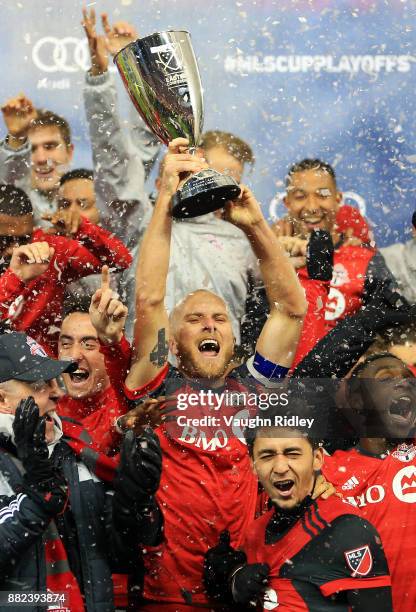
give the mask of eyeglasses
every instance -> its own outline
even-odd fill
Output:
[[[2,251],[9,247],[13,245],[19,245],[26,244],[30,242],[32,238],[32,234],[24,234],[22,235],[0,235],[0,250]]]

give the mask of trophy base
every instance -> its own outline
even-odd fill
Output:
[[[227,201],[236,199],[241,191],[237,183],[232,177],[221,174],[212,169],[208,169],[197,173],[188,178],[182,186],[174,195],[172,199],[172,216],[176,218],[192,218],[206,214],[222,208]]]

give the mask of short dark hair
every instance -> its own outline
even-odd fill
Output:
[[[391,353],[385,351],[383,352],[377,352],[372,354],[368,354],[363,361],[359,362],[358,364],[351,373],[347,381],[348,383],[352,379],[356,379],[361,372],[370,364],[374,362],[387,357],[390,358],[395,359],[402,364],[406,366],[399,357],[397,357]]]
[[[84,179],[87,180],[94,181],[94,174],[93,170],[82,168],[78,168],[80,169],[75,169],[68,172],[63,175],[60,180],[60,184],[61,186],[67,182],[74,180]]]
[[[255,427],[246,427],[244,434],[249,454],[252,458],[253,454],[255,440],[258,436],[259,432],[269,429],[283,429],[298,432],[298,436],[306,439],[314,450],[318,448],[322,445],[322,440],[314,436],[310,430],[295,426],[280,426],[260,424]],[[296,415],[304,417],[311,415],[311,407],[304,402],[301,398],[292,396],[290,403],[287,407],[270,407],[265,410],[261,410],[257,411],[257,416],[261,417],[262,423],[266,423],[266,419],[270,419],[271,423],[275,423],[275,417],[291,417]]]
[[[332,178],[336,185],[336,176],[334,168],[328,163],[321,160],[317,158],[306,158],[296,163],[289,168],[286,179],[286,187],[290,184],[292,176],[297,173],[305,171],[310,170],[320,171],[328,173]]]
[[[255,160],[252,148],[245,141],[231,133],[217,130],[206,131],[202,136],[200,144],[201,148],[207,151],[215,147],[222,147],[231,155],[242,163],[248,163],[253,165]]]
[[[89,309],[91,301],[91,297],[87,294],[75,293],[65,294],[65,298],[63,308],[62,319],[64,319],[71,314],[76,313],[82,313],[89,314]]]
[[[21,189],[9,184],[0,184],[0,214],[8,215],[15,217],[19,217],[24,215],[33,214],[33,209],[29,196]]]
[[[29,130],[31,130],[43,127],[57,127],[59,130],[64,141],[67,146],[71,146],[71,132],[69,124],[66,119],[52,111],[47,110],[43,109],[37,109],[37,115],[30,124]]]
[[[261,426],[254,428],[247,428],[245,431],[245,438],[248,450],[250,457],[253,457],[255,439],[257,438],[260,431],[267,430],[267,426]],[[286,429],[297,433],[299,431],[299,435],[295,436],[304,439],[311,445],[312,450],[316,450],[322,446],[322,440],[310,436],[306,433],[300,432],[296,427],[287,427],[287,428],[271,426],[270,429]],[[286,437],[285,435],[280,437]]]

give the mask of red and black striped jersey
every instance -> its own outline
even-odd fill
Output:
[[[281,612],[298,612],[310,610],[316,612],[343,611],[347,612],[350,608],[346,595],[347,591],[385,587],[390,585],[389,570],[378,533],[371,523],[360,517],[354,507],[344,503],[335,495],[326,500],[319,498],[310,502],[296,522],[276,538],[272,536],[275,510],[270,511],[252,523],[247,532],[243,548],[247,555],[247,563],[268,563],[270,567],[269,582],[264,596],[262,609],[269,610],[277,609]]]

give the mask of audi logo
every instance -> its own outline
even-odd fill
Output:
[[[87,40],[69,36],[62,38],[58,38],[51,36],[46,36],[39,39],[34,45],[32,51],[32,59],[34,64],[40,71],[50,73],[60,72],[69,73],[84,72],[90,68],[90,58]],[[114,69],[111,65],[110,70]]]

